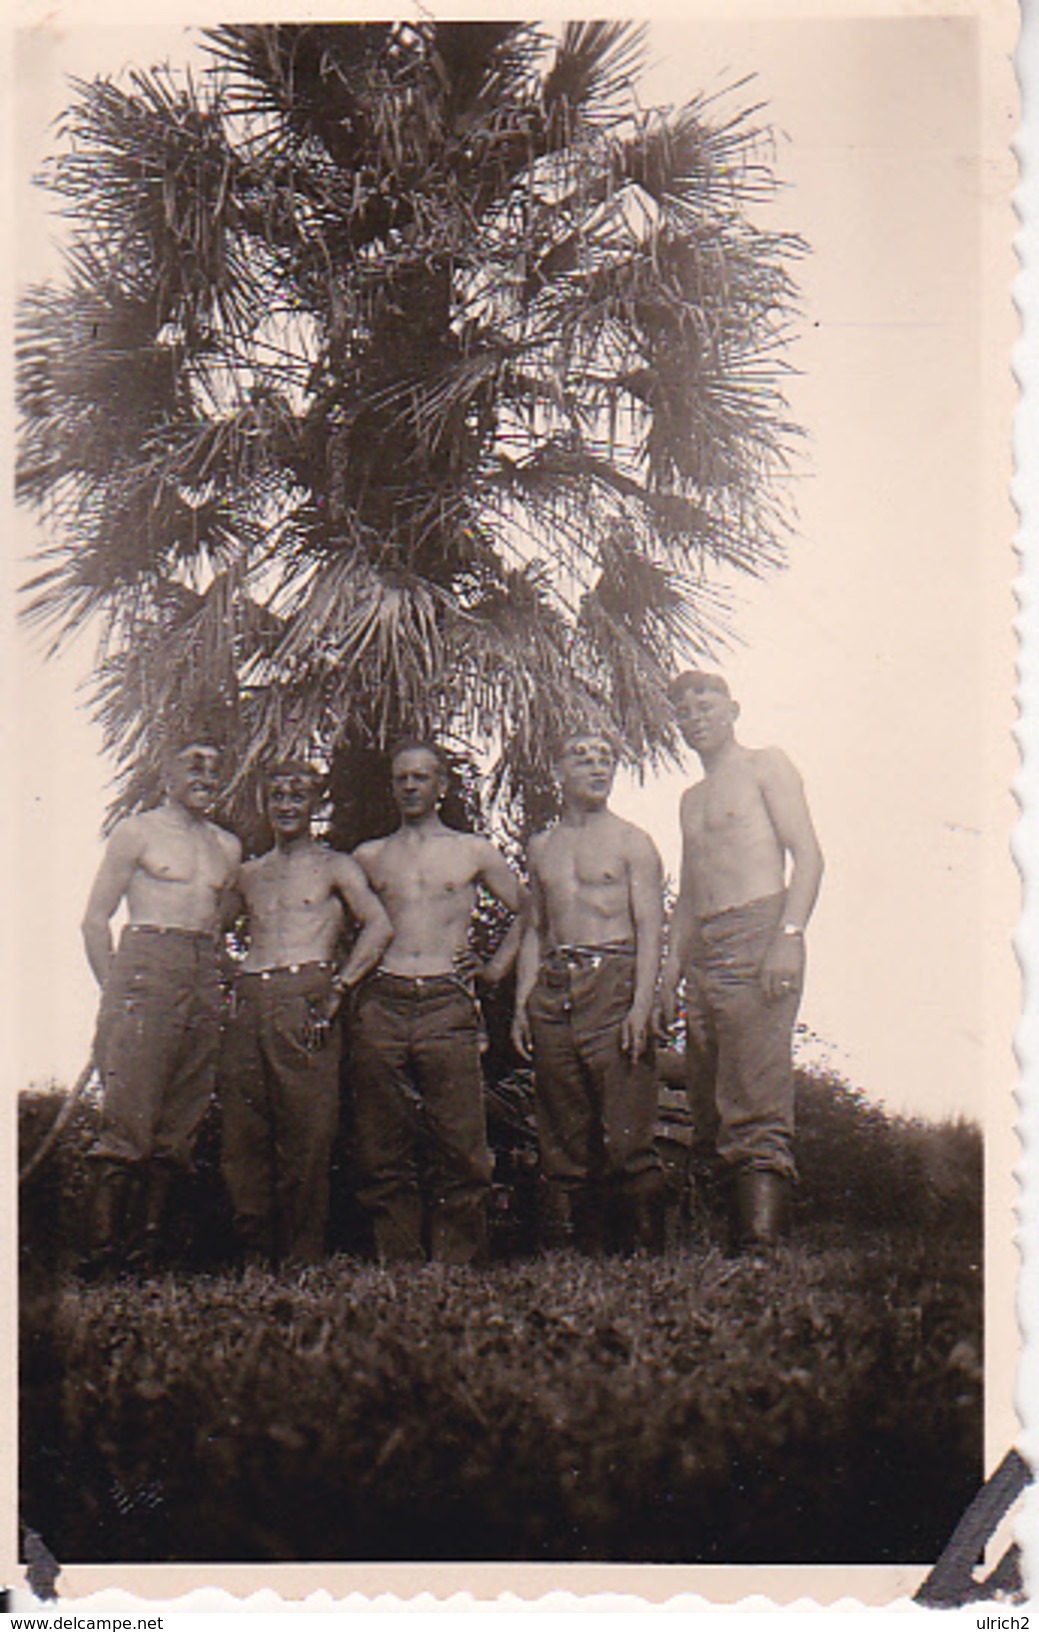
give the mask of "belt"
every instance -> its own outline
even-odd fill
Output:
[[[719,910],[696,919],[696,929],[701,935],[734,926],[739,927],[748,921],[765,923],[771,916],[781,917],[786,897],[784,892],[780,892],[764,897],[760,897]]]
[[[216,934],[212,931],[197,931],[175,926],[167,926],[148,924],[132,923],[124,926],[124,932],[135,937],[144,936],[158,936],[189,941],[195,943],[206,943],[212,946],[216,945]]]
[[[690,962],[702,963],[726,949],[738,945],[742,937],[758,935],[776,928],[781,920],[785,898],[782,893],[723,909],[696,922],[689,950]]]
[[[330,969],[334,966],[330,960],[313,960],[284,966],[275,966],[261,970],[237,970],[234,978],[239,981],[249,979],[265,981],[278,977],[288,975],[294,976],[312,970],[318,971]]]
[[[377,967],[368,978],[371,981],[393,982],[399,987],[419,995],[425,991],[430,991],[452,989],[473,997],[473,987],[459,975],[451,972],[413,976],[409,976]]]
[[[604,943],[599,945],[563,944],[552,949],[545,958],[545,963],[549,968],[582,969],[597,969],[608,957],[635,957],[635,946],[630,943]]]

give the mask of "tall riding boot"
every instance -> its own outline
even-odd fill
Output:
[[[579,1252],[591,1258],[601,1258],[606,1254],[609,1238],[608,1197],[601,1184],[592,1183],[583,1185],[570,1193],[570,1205],[574,1236],[574,1244]]]
[[[165,1247],[164,1227],[170,1191],[176,1174],[176,1165],[162,1158],[155,1158],[149,1163],[146,1182],[141,1250],[141,1268],[146,1275],[155,1273],[162,1265]]]
[[[430,1258],[435,1262],[458,1265],[484,1265],[489,1259],[487,1197],[481,1190],[467,1189],[452,1193],[434,1195],[430,1209],[429,1228]]]
[[[238,1262],[241,1268],[255,1267],[270,1270],[276,1259],[274,1223],[269,1215],[254,1215],[237,1213],[233,1216]]]
[[[790,1201],[790,1182],[786,1175],[767,1169],[744,1168],[737,1172],[735,1184],[736,1216],[736,1244],[738,1252],[768,1252],[777,1246],[788,1226]]]
[[[622,1178],[608,1192],[612,1250],[625,1255],[640,1252],[658,1255],[665,1250],[665,1188],[663,1174],[649,1170],[634,1177]]]
[[[417,1184],[399,1188],[371,1208],[373,1239],[376,1259],[379,1263],[422,1262],[425,1257],[423,1242],[423,1208],[421,1195]]]
[[[550,1252],[573,1249],[575,1242],[575,1233],[570,1190],[558,1181],[549,1179],[541,1181],[538,1210],[538,1242],[541,1252]]]
[[[131,1194],[137,1183],[137,1174],[133,1165],[123,1161],[104,1159],[97,1162],[90,1212],[88,1250],[82,1266],[84,1275],[92,1279],[109,1278],[124,1267],[126,1258],[126,1226]]]
[[[722,1243],[727,1237],[731,1216],[734,1212],[734,1199],[730,1195],[730,1182],[719,1159],[713,1154],[694,1151],[690,1162],[688,1178],[688,1202],[692,1237],[705,1246]]]
[[[655,1174],[653,1182],[644,1181],[630,1197],[630,1250],[639,1251],[656,1256],[664,1253],[666,1244],[666,1209],[667,1197],[663,1177]]]

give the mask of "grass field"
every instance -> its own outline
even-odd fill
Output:
[[[511,1258],[482,1271],[427,1266],[387,1271],[344,1254],[296,1277],[189,1267],[143,1282],[88,1286],[70,1271],[85,1124],[22,1201],[22,1516],[61,1560],[500,1560],[837,1563],[934,1561],[981,1480],[980,1137],[969,1125],[897,1124],[839,1085],[814,1081],[803,1093],[802,1183],[795,1236],[768,1265],[724,1257],[711,1230],[662,1259]],[[31,1149],[54,1108],[26,1108],[24,1142]]]
[[[980,1480],[979,1272],[933,1244],[887,1234],[868,1244],[818,1240],[785,1249],[769,1267],[687,1250],[663,1261],[581,1261],[568,1255],[480,1272],[427,1267],[392,1273],[342,1258],[291,1281],[268,1275],[162,1278],[137,1286],[91,1287],[69,1280],[58,1297],[55,1337],[64,1359],[47,1415],[59,1400],[60,1420],[31,1424],[26,1516],[61,1559],[498,1559],[846,1562],[934,1559]]]

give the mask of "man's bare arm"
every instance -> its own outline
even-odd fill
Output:
[[[682,980],[695,927],[695,903],[692,849],[686,833],[687,810],[692,790],[687,790],[681,801],[682,855],[679,894],[672,911],[669,928],[667,953],[664,963],[661,982],[660,1023],[658,1029],[663,1030],[673,1024],[675,1018],[677,990]]]
[[[793,863],[787,893],[784,921],[804,929],[808,923],[818,895],[824,868],[823,858],[809,810],[801,777],[786,755],[777,750],[767,750],[761,754],[759,761],[759,785],[776,834]]]
[[[220,835],[220,841],[228,863],[228,872],[222,887],[219,902],[219,932],[224,935],[232,928],[245,909],[246,904],[242,889],[242,877],[243,871],[241,842],[232,834],[222,831]]]
[[[118,824],[110,838],[90,893],[81,926],[88,962],[99,985],[103,987],[106,982],[113,955],[110,921],[126,893],[142,852],[143,838],[137,817],[128,817]]]
[[[224,888],[220,902],[220,933],[226,934],[233,929],[246,910],[247,902],[242,892],[240,876],[236,876],[235,880]]]
[[[777,837],[792,862],[784,912],[784,922],[803,931],[809,920],[819,892],[824,864],[799,773],[784,753],[774,748],[758,755],[758,783]],[[769,1000],[777,1000],[800,984],[804,970],[804,948],[801,936],[778,933],[763,960],[760,978],[765,995]]]
[[[659,855],[651,839],[639,830],[633,830],[629,842],[629,878],[630,908],[636,936],[635,986],[631,1008],[621,1027],[621,1047],[636,1060],[645,1050],[659,969],[663,922],[662,867]]]
[[[222,890],[219,906],[219,923],[217,943],[218,966],[224,981],[232,981],[238,969],[238,960],[229,947],[227,937],[243,918],[248,916],[248,902],[243,883],[244,868],[236,868],[232,879]]]
[[[374,875],[373,871],[375,860],[382,847],[382,840],[369,840],[361,843],[350,853],[350,857],[361,869],[368,884],[374,888]]]
[[[487,841],[481,857],[480,881],[503,906],[515,915],[504,936],[492,956],[477,972],[481,980],[490,985],[495,985],[505,978],[516,959],[524,931],[523,907],[526,891],[519,877],[497,847]]]
[[[548,925],[544,891],[537,867],[536,852],[532,846],[530,858],[530,878],[520,929],[515,1005],[511,1035],[514,1046],[524,1058],[530,1058],[532,1045],[527,1004],[536,981]]]
[[[357,985],[377,964],[393,936],[392,924],[380,900],[371,888],[364,870],[355,858],[339,852],[332,852],[332,878],[334,885],[359,927],[359,933],[347,959],[334,977],[334,984],[340,993]]]

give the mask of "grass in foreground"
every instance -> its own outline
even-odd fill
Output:
[[[845,1235],[814,1229],[764,1267],[689,1250],[666,1260],[587,1262],[568,1255],[480,1272],[427,1267],[391,1273],[341,1257],[294,1280],[267,1275],[181,1277],[103,1288],[65,1282],[55,1315],[52,1386],[27,1395],[23,1412],[24,1516],[63,1560],[451,1559],[757,1562],[933,1561],[981,1478],[980,1271],[960,1239],[895,1232]]]

